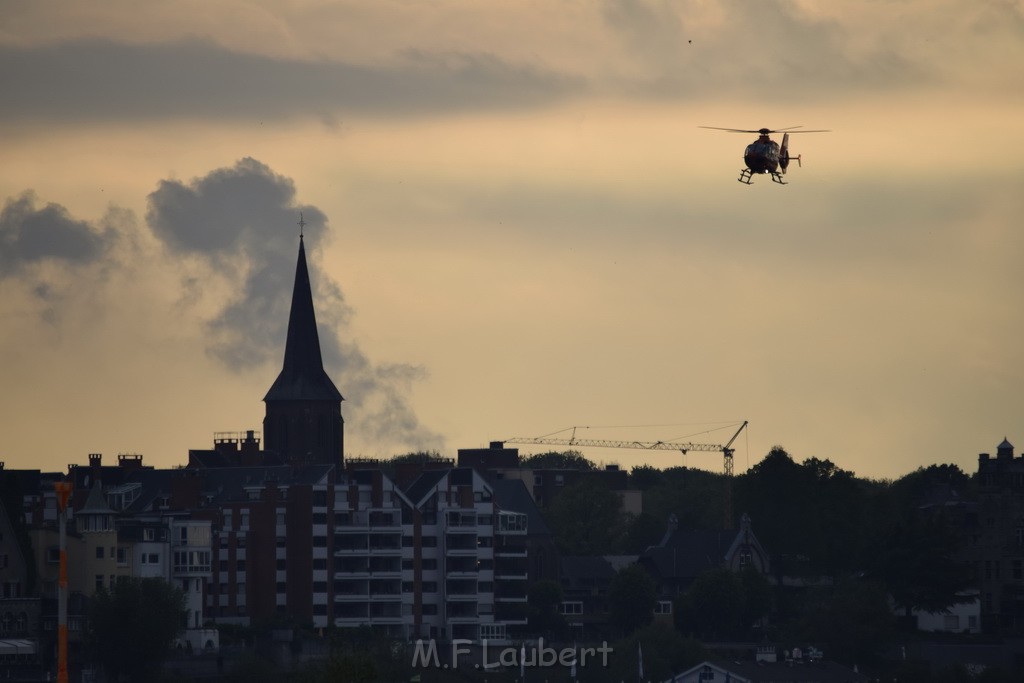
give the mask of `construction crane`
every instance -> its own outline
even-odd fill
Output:
[[[546,445],[578,447],[621,448],[645,450],[673,450],[686,454],[691,451],[704,452],[721,452],[723,456],[723,470],[726,477],[724,507],[727,528],[732,527],[732,479],[734,470],[733,463],[734,449],[732,445],[748,423],[745,419],[725,445],[702,443],[663,441],[622,441],[598,439],[576,438],[576,426],[572,427],[572,434],[571,438],[545,437],[524,438],[518,437],[505,439],[504,443],[527,445]]]

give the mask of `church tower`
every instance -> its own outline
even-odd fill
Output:
[[[264,398],[266,409],[263,427],[266,450],[276,452],[283,462],[291,464],[343,464],[344,424],[340,408],[343,397],[324,370],[303,241],[301,234],[284,358],[283,368]]]

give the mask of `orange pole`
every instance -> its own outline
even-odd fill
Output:
[[[68,587],[66,543],[66,530],[67,506],[72,489],[72,483],[64,481],[54,482],[59,514],[59,533],[60,565],[58,587],[58,629],[57,683],[68,683],[67,654],[67,609]]]

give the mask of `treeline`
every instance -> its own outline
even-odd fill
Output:
[[[782,447],[774,447],[762,461],[730,481],[722,474],[682,467],[661,470],[646,466],[635,467],[629,474],[630,487],[644,492],[641,514],[628,514],[623,508],[622,497],[606,487],[598,477],[585,477],[564,489],[543,512],[563,553],[573,555],[636,554],[659,542],[666,532],[669,517],[675,515],[680,529],[715,530],[738,528],[740,514],[750,516],[755,534],[777,563],[773,570],[796,576],[825,576],[833,578],[866,571],[889,542],[927,552],[921,543],[943,546],[956,542],[957,531],[941,513],[925,514],[920,508],[932,497],[950,490],[964,500],[973,499],[975,487],[971,478],[954,465],[933,465],[921,468],[895,481],[860,478],[829,461],[812,458],[797,463]],[[577,453],[558,454],[564,462],[576,462],[581,470],[594,470],[595,466]],[[554,459],[552,453],[534,457],[541,463]],[[727,502],[731,499],[732,514],[727,516]]]
[[[699,577],[674,602],[674,625],[681,636],[703,640],[779,638],[791,642],[815,642],[829,646],[830,656],[849,663],[877,661],[900,628],[889,601],[908,614],[915,607],[936,612],[956,603],[975,580],[963,553],[966,518],[948,516],[943,505],[927,503],[975,498],[975,483],[955,465],[931,465],[893,481],[862,479],[828,461],[812,458],[797,463],[782,447],[776,447],[758,464],[729,481],[724,475],[680,467],[663,470],[640,466],[630,472],[630,487],[644,491],[641,513],[627,514],[619,494],[607,488],[599,476],[584,476],[566,487],[543,511],[562,553],[570,555],[639,554],[665,537],[669,516],[675,515],[679,529],[714,530],[737,529],[740,514],[750,515],[753,531],[773,560],[769,578],[714,570]],[[731,498],[732,515],[727,519],[726,509]]]

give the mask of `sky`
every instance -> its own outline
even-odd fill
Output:
[[[93,454],[142,453],[147,465],[184,465],[189,449],[211,448],[214,433],[261,429],[264,395],[280,369],[302,215],[326,367],[343,395],[347,456],[382,457],[426,449],[446,456],[512,437],[568,436],[621,440],[723,443],[748,419],[735,444],[737,473],[757,463],[777,444],[799,461],[816,456],[870,478],[894,478],[933,463],[955,463],[968,472],[1005,437],[1024,448],[1024,279],[1019,274],[1024,206],[1024,3],[1020,0],[680,0],[444,0],[75,2],[4,0],[0,15],[0,458],[8,468],[60,470]],[[749,136],[699,127],[829,129],[790,140],[802,160],[781,187],[758,175],[751,187],[736,182]],[[718,453],[587,449],[595,462],[721,470]]]

